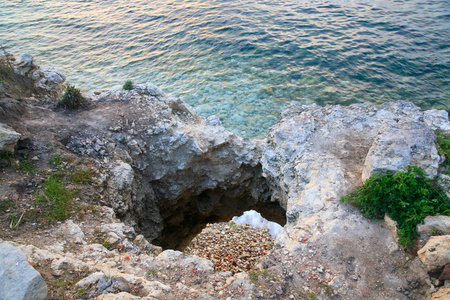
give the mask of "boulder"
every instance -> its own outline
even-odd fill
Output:
[[[387,171],[405,171],[408,166],[413,165],[422,168],[431,177],[435,177],[439,166],[440,156],[438,155],[435,143],[436,139],[434,132],[425,123],[407,119],[387,121],[380,127],[378,134],[367,155],[362,174],[362,181],[364,181],[376,173],[383,173]]]
[[[128,226],[122,223],[116,222],[118,223],[105,224],[101,225],[99,229],[100,229],[100,232],[107,234],[113,233],[114,234],[120,239],[127,237],[131,239],[133,239],[136,235],[134,228],[130,226]]]
[[[51,264],[52,274],[56,276],[60,276],[68,272],[79,272],[83,271],[89,268],[87,264],[79,260],[66,257],[64,257],[58,260],[54,260]]]
[[[446,300],[450,299],[450,287],[441,287],[438,291],[432,294],[430,300]]]
[[[108,186],[108,192],[111,206],[117,214],[122,215],[126,212],[132,209],[132,191],[133,187],[132,185],[134,178],[134,171],[130,165],[121,161],[117,161],[117,166],[114,167],[111,173],[111,177]]]
[[[6,243],[0,244],[0,299],[26,299],[33,300],[46,299],[47,295],[47,287],[42,277],[28,262],[23,252],[18,248]]]
[[[433,273],[437,272],[441,274],[443,268],[448,264],[450,264],[450,235],[446,235],[444,236],[432,236],[422,249],[418,250],[418,255],[420,259],[425,266],[428,271]]]
[[[27,76],[31,70],[35,68],[36,64],[34,62],[33,56],[28,54],[23,54],[18,58],[16,57],[15,59],[14,72],[22,76]]]
[[[40,92],[44,96],[48,96],[57,98],[61,95],[65,88],[64,83],[66,79],[62,72],[53,67],[48,66],[44,65],[40,66],[35,63],[33,56],[28,54],[24,54],[14,59],[14,72],[19,75],[27,78],[31,79],[36,90]]]
[[[64,238],[68,240],[72,243],[81,244],[86,244],[85,240],[84,242],[85,236],[83,232],[80,227],[71,220],[67,220],[63,225],[62,224],[60,230],[64,237]]]
[[[0,124],[0,152],[14,152],[14,151],[21,136],[20,134],[16,132],[9,126],[5,124],[1,123]]]
[[[420,239],[424,241],[428,240],[430,236],[435,235],[435,236],[440,235],[450,235],[450,216],[446,216],[440,215],[442,216],[429,216],[424,219],[424,224],[417,225],[417,231],[420,235]]]
[[[56,96],[60,95],[64,91],[64,87],[63,83],[65,82],[66,78],[60,71],[52,67],[43,65],[38,68],[31,73],[30,77],[33,81],[35,87],[41,89],[50,94]]]
[[[84,278],[76,283],[76,287],[81,288],[88,288],[93,285],[97,283],[100,279],[105,277],[105,274],[102,272],[97,272],[90,274],[88,277]]]

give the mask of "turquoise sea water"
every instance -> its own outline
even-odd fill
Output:
[[[56,67],[66,74],[68,81],[86,92],[103,89],[120,89],[125,80],[154,83],[170,94],[180,97],[206,116],[213,114],[219,116],[226,127],[240,135],[248,137],[263,137],[269,126],[275,123],[283,107],[289,104],[348,104],[365,101],[378,103],[395,100],[411,101],[424,108],[450,109],[450,0],[385,0],[259,1],[251,0],[209,1],[77,0],[9,0],[0,2],[0,44],[14,54],[30,53],[41,63]]]

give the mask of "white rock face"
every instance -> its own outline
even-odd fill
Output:
[[[36,67],[35,63],[34,62],[33,56],[32,56],[28,54],[24,54],[17,58],[14,67],[14,72],[20,75],[25,76],[34,68]]]
[[[35,63],[33,56],[28,54],[24,54],[19,57],[15,57],[14,66],[14,72],[20,75],[28,78],[33,81],[34,85],[37,89],[41,89],[45,94],[54,97],[59,97],[65,89],[64,83],[66,79],[62,72],[53,67],[44,65],[40,66]]]
[[[357,104],[348,107],[334,106],[320,107],[316,105],[288,107],[282,114],[278,123],[271,128],[262,158],[263,173],[271,184],[272,198],[280,202],[287,211],[287,223],[277,240],[286,250],[301,253],[313,245],[317,249],[325,249],[319,259],[333,271],[342,274],[333,280],[331,286],[339,293],[355,299],[365,297],[358,289],[373,284],[373,280],[383,282],[390,296],[384,295],[378,299],[396,298],[395,285],[401,285],[402,279],[389,274],[383,266],[391,264],[400,254],[395,237],[391,234],[386,225],[382,227],[363,218],[360,213],[350,206],[339,201],[342,196],[362,185],[363,181],[373,174],[387,171],[404,171],[408,165],[415,165],[425,169],[430,177],[436,176],[440,159],[436,150],[434,129],[447,130],[450,124],[444,113],[437,111],[424,112],[412,104],[404,102],[394,102],[381,105]],[[354,286],[352,291],[342,286],[342,281]],[[416,276],[421,277],[424,271],[417,271]],[[376,270],[369,271],[371,263]]]
[[[386,170],[395,171],[405,170],[407,166],[412,165],[422,168],[431,177],[436,177],[440,159],[440,157],[437,152],[435,141],[435,135],[429,126],[422,122],[407,120],[390,121],[386,121],[381,127],[375,140],[370,149],[365,162],[362,174],[362,180],[364,181],[374,174],[386,172]]]
[[[408,165],[415,165],[424,168],[430,177],[436,176],[440,158],[437,153],[435,144],[436,138],[432,130],[425,120],[433,120],[431,111],[425,113],[411,103],[395,102],[378,106],[366,104],[352,105],[348,107],[334,106],[320,107],[316,105],[288,107],[282,114],[280,121],[271,128],[262,160],[264,174],[272,185],[273,197],[287,209],[288,225],[297,225],[312,233],[317,223],[311,220],[325,218],[327,226],[333,226],[333,219],[342,217],[345,212],[338,203],[341,196],[349,192],[373,174],[386,171],[404,171]],[[450,124],[440,111],[433,111],[439,122],[432,123],[435,129],[445,130]]]
[[[64,89],[63,83],[65,82],[66,78],[62,73],[62,72],[52,67],[43,65],[36,70],[31,73],[30,78],[35,82],[35,86],[53,94],[60,94]]]

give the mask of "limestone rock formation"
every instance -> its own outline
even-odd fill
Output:
[[[47,287],[42,277],[27,261],[23,252],[19,249],[7,243],[2,243],[0,246],[0,299],[11,299],[44,300],[47,296]]]
[[[383,172],[387,169],[393,171],[403,171],[409,164],[424,167],[430,176],[436,175],[440,159],[435,148],[436,137],[431,129],[445,130],[449,126],[448,117],[445,113],[437,112],[437,120],[443,113],[448,119],[432,123],[431,112],[424,112],[412,104],[401,101],[379,105],[357,104],[348,107],[334,106],[320,107],[316,105],[288,107],[282,114],[278,123],[271,128],[262,159],[263,173],[271,184],[272,198],[280,202],[287,212],[287,223],[278,240],[286,249],[301,253],[313,242],[315,247],[323,248],[320,260],[336,273],[340,273],[331,284],[336,291],[353,299],[369,296],[360,291],[370,286],[377,291],[377,282],[383,282],[385,292],[380,297],[399,297],[395,285],[409,285],[399,276],[395,278],[387,274],[384,266],[400,258],[396,240],[387,228],[369,222],[351,207],[339,202],[340,197],[362,185],[363,180],[377,172]],[[427,276],[419,266],[414,281]],[[349,282],[352,289],[343,288],[339,282]],[[365,255],[368,251],[372,252],[369,258]],[[346,262],[352,266],[350,273]]]
[[[58,98],[62,93],[64,89],[64,84],[66,77],[60,71],[53,67],[44,65],[37,65],[34,60],[33,56],[28,54],[24,54],[17,57],[10,56],[9,59],[12,63],[15,73],[19,75],[32,80],[35,88],[40,91],[43,96],[46,95],[51,97]]]
[[[357,104],[346,107],[336,106],[291,106],[283,111],[279,121],[270,130],[267,139],[258,141],[241,138],[226,130],[217,117],[201,118],[193,108],[180,100],[169,96],[151,83],[135,85],[134,90],[97,92],[89,97],[90,107],[70,112],[32,106],[26,119],[16,120],[14,130],[30,138],[35,149],[63,149],[96,165],[98,169],[96,186],[103,189],[99,202],[110,206],[125,225],[112,218],[98,226],[94,241],[88,242],[81,225],[68,221],[57,231],[64,241],[44,249],[33,246],[21,246],[31,262],[51,261],[50,268],[55,275],[87,266],[92,271],[114,269],[114,274],[125,279],[113,281],[96,273],[78,284],[102,292],[121,291],[118,297],[136,297],[128,295],[127,282],[139,285],[143,296],[191,292],[189,285],[202,286],[204,277],[244,296],[289,298],[285,291],[299,291],[308,293],[311,288],[324,290],[321,295],[353,299],[421,299],[429,296],[429,276],[421,261],[407,257],[384,222],[375,223],[366,219],[353,207],[339,202],[340,197],[361,186],[365,179],[377,172],[400,171],[412,164],[424,168],[430,177],[440,174],[439,165],[442,161],[437,152],[434,129],[449,131],[448,113],[444,111],[423,111],[415,105],[401,101],[379,105]],[[259,292],[246,274],[217,273],[210,261],[185,255],[175,250],[181,249],[209,223],[224,221],[253,208],[270,220],[286,225],[275,243],[275,248],[260,265],[283,280]],[[17,72],[36,75],[32,58],[25,56],[17,61]],[[197,292],[200,298],[210,299],[227,297],[222,289]],[[79,253],[68,253],[63,243],[78,246]],[[171,250],[162,251],[152,243]],[[205,282],[205,286],[220,288],[216,285]]]
[[[256,209],[268,218],[284,225],[285,213],[275,200],[271,202],[268,185],[262,175],[259,159],[263,148],[259,142],[241,138],[227,131],[215,117],[205,119],[197,115],[194,109],[180,100],[168,97],[152,84],[136,85],[135,90],[127,91],[99,93],[91,97],[96,108],[79,113],[78,118],[83,120],[82,130],[70,130],[60,132],[61,138],[68,148],[77,153],[108,161],[107,191],[109,203],[122,218],[135,226],[150,242],[159,244],[165,248],[181,249],[209,223],[225,221],[250,209]]]

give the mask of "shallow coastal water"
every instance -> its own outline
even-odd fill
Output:
[[[9,1],[0,3],[0,42],[8,51],[16,54],[27,53],[34,55],[40,64],[48,64],[62,70],[70,82],[86,92],[102,89],[120,89],[125,80],[154,83],[170,94],[180,97],[206,116],[213,114],[219,116],[226,127],[240,135],[248,137],[263,137],[270,126],[275,123],[283,107],[290,104],[348,104],[365,101],[378,103],[395,100],[411,101],[424,108],[450,109],[450,2],[446,0],[427,1],[423,0],[358,0],[298,1],[288,0],[257,1],[253,0],[227,1],[174,0],[170,1],[82,0],[75,1],[37,0]]]

